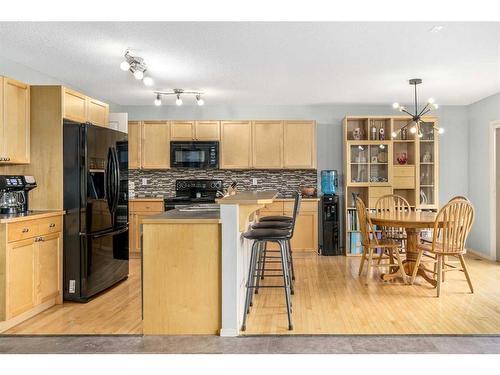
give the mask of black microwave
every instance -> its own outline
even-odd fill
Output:
[[[170,144],[170,163],[171,167],[205,168],[218,168],[218,158],[219,142],[213,141],[176,142],[172,141]]]

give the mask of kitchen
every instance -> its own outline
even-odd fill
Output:
[[[0,221],[0,333],[7,334],[217,335],[226,336],[326,334],[497,334],[500,318],[494,308],[500,296],[494,289],[496,264],[486,249],[470,246],[466,260],[475,287],[473,293],[469,276],[448,274],[439,298],[434,298],[438,279],[428,273],[419,274],[414,284],[402,281],[412,276],[413,268],[406,268],[389,281],[380,280],[397,268],[393,263],[380,270],[362,270],[366,250],[356,223],[357,197],[373,212],[379,200],[389,194],[405,198],[411,211],[435,215],[453,196],[469,196],[466,172],[452,170],[456,163],[468,164],[468,105],[435,106],[430,101],[414,109],[432,108],[433,112],[418,119],[414,134],[402,106],[364,101],[348,104],[292,104],[227,106],[221,102],[211,105],[210,91],[148,88],[145,78],[155,78],[153,63],[138,80],[133,67],[144,67],[149,60],[128,49],[117,52],[112,66],[102,70],[114,77],[107,82],[123,80],[123,98],[94,83],[87,90],[76,90],[68,85],[26,80],[13,69],[0,70],[2,85],[2,144],[0,166],[3,215]],[[413,101],[413,90],[427,90],[428,80],[413,85],[409,76],[395,84],[396,98],[405,95],[405,103]],[[435,322],[427,311],[439,308],[449,314],[457,309],[464,314]],[[57,33],[59,25],[32,25],[31,38],[38,32]],[[287,224],[258,228],[268,217],[291,218]],[[401,245],[406,250],[411,247],[415,228],[408,227]],[[3,40],[12,45],[17,26],[13,24]],[[141,81],[141,94],[133,100],[127,97]],[[427,221],[417,232],[423,236],[434,227]],[[271,227],[277,237],[255,237]],[[490,29],[477,26],[478,35],[489,35]],[[414,313],[399,317],[403,305]],[[383,311],[385,322],[369,311]],[[477,222],[473,225],[471,239],[475,237]],[[280,273],[268,273],[275,266]]]

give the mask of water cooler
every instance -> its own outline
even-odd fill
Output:
[[[321,173],[321,187],[322,193],[320,205],[320,218],[321,222],[320,231],[320,246],[321,254],[327,256],[338,255],[342,255],[339,238],[340,227],[339,214],[339,196],[337,195],[338,179],[337,170],[323,170]]]

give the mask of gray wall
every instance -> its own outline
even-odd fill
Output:
[[[470,247],[489,256],[494,254],[490,254],[490,206],[491,206],[489,185],[490,181],[489,170],[490,166],[489,149],[489,128],[492,121],[500,119],[500,92],[468,106],[469,140],[469,153],[468,157],[469,169],[469,196],[475,207],[476,211],[476,220],[469,241]]]
[[[151,106],[123,106],[122,110],[129,113],[129,120],[162,119],[266,119],[297,119],[316,120],[318,128],[317,134],[318,148],[318,170],[327,169],[337,169],[340,173],[343,169],[342,142],[342,120],[347,115],[395,115],[389,103],[387,106],[375,105],[325,105],[303,106],[249,106],[241,107],[219,106],[163,106],[159,107]],[[445,106],[435,112],[446,131],[440,142],[441,173],[440,184],[440,201],[444,202],[454,195],[468,195],[468,162],[467,158],[468,140],[466,106]]]
[[[121,107],[118,105],[95,94],[86,92],[78,88],[68,84],[58,79],[35,70],[11,60],[4,57],[0,56],[0,75],[6,76],[13,79],[32,85],[63,85],[67,87],[83,93],[87,95],[91,96],[110,104],[110,112],[121,112]]]

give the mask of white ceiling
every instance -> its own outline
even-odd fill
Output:
[[[336,103],[374,103],[411,102],[413,93],[406,81],[410,78],[423,78],[424,84],[419,87],[422,98],[434,96],[439,104],[459,105],[468,104],[500,91],[500,23],[270,23],[134,22],[126,23],[104,22],[73,23],[0,23],[0,55],[54,77],[88,93],[121,105],[152,105],[153,91],[177,88],[197,89],[205,91],[206,104],[293,105]],[[124,51],[130,47],[145,59],[155,83],[152,88],[147,88],[119,67]],[[445,26],[442,31],[435,33],[428,32],[436,24]]]

